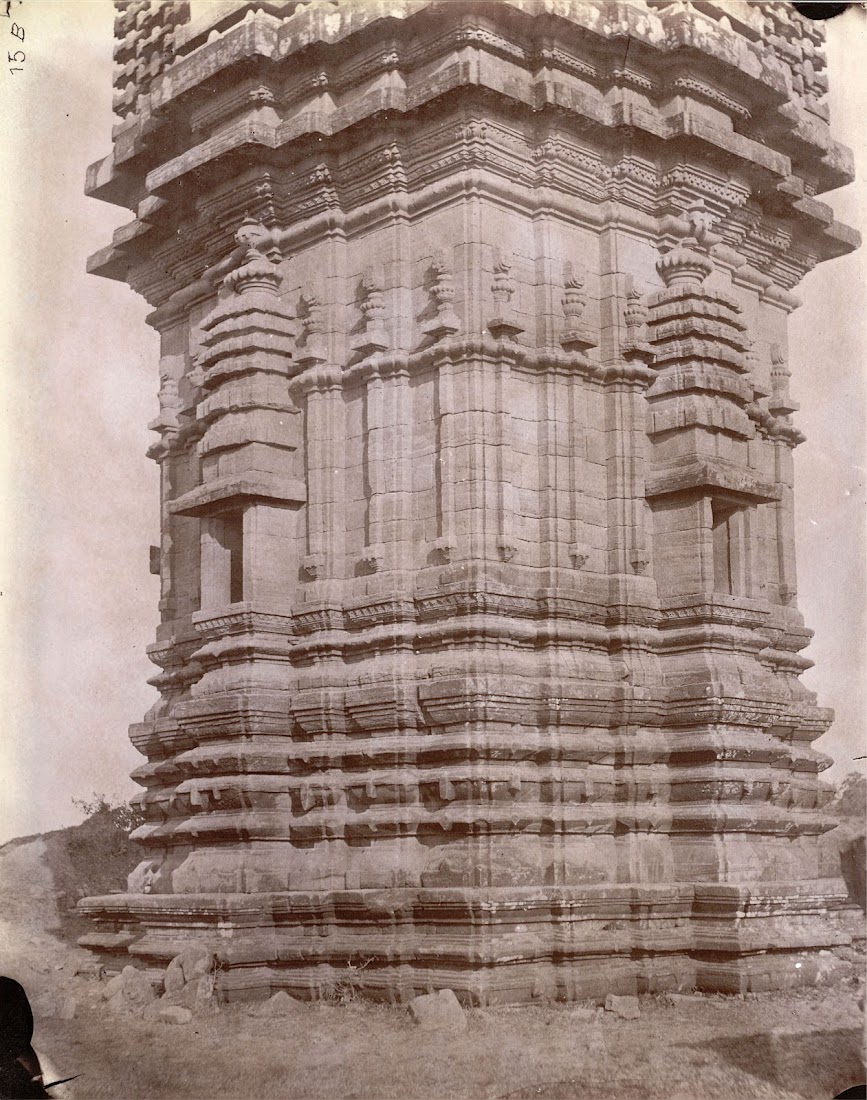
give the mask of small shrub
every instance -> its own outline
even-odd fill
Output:
[[[126,877],[141,859],[139,848],[130,839],[130,834],[143,820],[143,815],[127,803],[111,803],[105,795],[96,794],[89,800],[73,800],[73,804],[86,815],[85,820],[79,825],[67,830],[66,847],[74,878],[73,890],[80,896],[126,889]]]
[[[324,999],[328,1002],[343,1006],[347,1005],[360,998],[362,994],[362,982],[359,975],[374,959],[369,957],[363,964],[355,965],[350,958],[347,962],[347,967],[345,975],[333,982]]]
[[[867,777],[860,773],[851,772],[836,784],[836,794],[829,807],[830,812],[841,817],[854,818],[863,824],[867,810]]]
[[[867,781],[863,774],[852,772],[837,783],[835,797],[828,806],[828,813],[838,818],[839,823],[835,828],[821,836],[819,842],[820,852],[824,857],[826,875],[842,874],[851,898],[863,909],[867,908],[867,882],[865,878],[865,834],[867,823],[864,818],[867,805]]]
[[[86,818],[103,815],[111,819],[114,825],[119,829],[128,833],[144,821],[143,813],[128,803],[122,802],[113,805],[104,794],[94,793],[91,800],[81,799],[72,799],[73,805],[83,813]]]
[[[125,891],[128,875],[141,860],[139,846],[130,840],[130,833],[145,819],[139,811],[125,803],[113,802],[104,795],[95,793],[90,799],[74,799],[73,804],[87,816],[80,824],[45,834],[46,858],[54,880],[62,931],[71,937],[86,930],[72,910],[82,897]]]

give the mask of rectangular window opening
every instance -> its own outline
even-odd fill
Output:
[[[244,598],[244,561],[243,532],[243,515],[239,513],[234,513],[223,517],[223,545],[229,556],[229,603],[243,602]]]
[[[736,579],[734,575],[732,542],[733,530],[731,522],[735,509],[716,500],[712,500],[712,509],[713,559],[714,573],[714,590],[720,593],[732,595],[736,594]]]

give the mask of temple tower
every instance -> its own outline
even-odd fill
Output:
[[[117,3],[117,121],[112,154],[89,169],[87,192],[135,214],[89,267],[144,294],[161,337],[160,404],[151,454],[162,472],[161,623],[151,653],[160,700],[130,734],[142,754],[143,859],[124,894],[84,901],[98,928],[85,942],[112,959],[157,967],[193,938],[219,950],[223,996],[325,996],[348,975],[367,994],[397,1001],[445,985],[473,1003],[678,988],[747,992],[815,980],[830,961],[827,947],[850,941],[852,912],[841,879],[820,876],[817,838],[831,826],[819,774],[830,762],[811,746],[832,720],[798,680],[809,633],[796,606],[792,450],[801,441],[788,388],[787,322],[799,280],[816,263],[850,251],[858,241],[815,196],[852,179],[850,155],[829,136],[822,31],[783,4],[647,0],[590,4],[581,0]]]

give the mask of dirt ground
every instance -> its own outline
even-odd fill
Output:
[[[588,1021],[570,1006],[470,1011],[466,1034],[448,1037],[419,1031],[404,1011],[367,1005],[305,1006],[288,1018],[262,1019],[234,1007],[182,1027],[119,1014],[92,998],[83,997],[74,1020],[40,1020],[33,1043],[62,1077],[80,1072],[84,1076],[56,1090],[57,1097],[311,1097],[430,1097],[747,1098],[830,1097],[863,1078],[861,1020],[852,989],[765,996],[753,1001],[727,1003],[710,999],[669,1008],[656,998],[642,998],[640,1020],[624,1021],[603,1012]]]
[[[51,933],[61,926],[51,874],[44,861],[45,844],[38,839],[0,850],[0,895],[4,900],[0,922],[0,970],[22,982],[33,1000],[75,1001],[74,1018],[37,1018],[34,1044],[50,1079],[82,1075],[52,1091],[59,1100],[94,1098],[417,1098],[690,1098],[829,1098],[864,1078],[864,1016],[856,1004],[864,965],[853,964],[850,979],[832,988],[758,995],[747,999],[697,996],[671,1004],[661,997],[642,997],[640,1019],[627,1021],[587,1004],[469,1010],[467,1032],[455,1036],[420,1030],[404,1010],[355,1002],[342,1006],[301,1004],[285,1017],[266,1019],[241,1006],[228,1006],[211,1016],[196,1016],[188,1025],[171,1025],[132,1011],[113,1008],[102,996],[105,982],[75,972],[88,956]]]

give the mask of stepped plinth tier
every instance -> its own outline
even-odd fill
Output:
[[[859,243],[816,196],[853,179],[851,156],[829,133],[822,28],[781,3],[544,0],[311,2],[117,4],[117,120],[111,155],[88,170],[87,193],[134,212],[89,270],[127,283],[154,307],[148,320],[161,335],[160,402],[151,452],[161,475],[160,624],[151,652],[160,699],[130,734],[140,752],[141,862],[123,894],[84,900],[95,929],[84,941],[111,961],[158,968],[193,939],[217,950],[222,997],[327,997],[347,979],[364,995],[394,1001],[447,986],[468,1004],[676,989],[751,992],[817,980],[858,925],[843,882],[818,863],[818,838],[830,828],[825,756],[812,746],[833,717],[799,681],[809,637],[796,602],[792,451],[801,441],[789,388],[787,324],[803,274]]]

